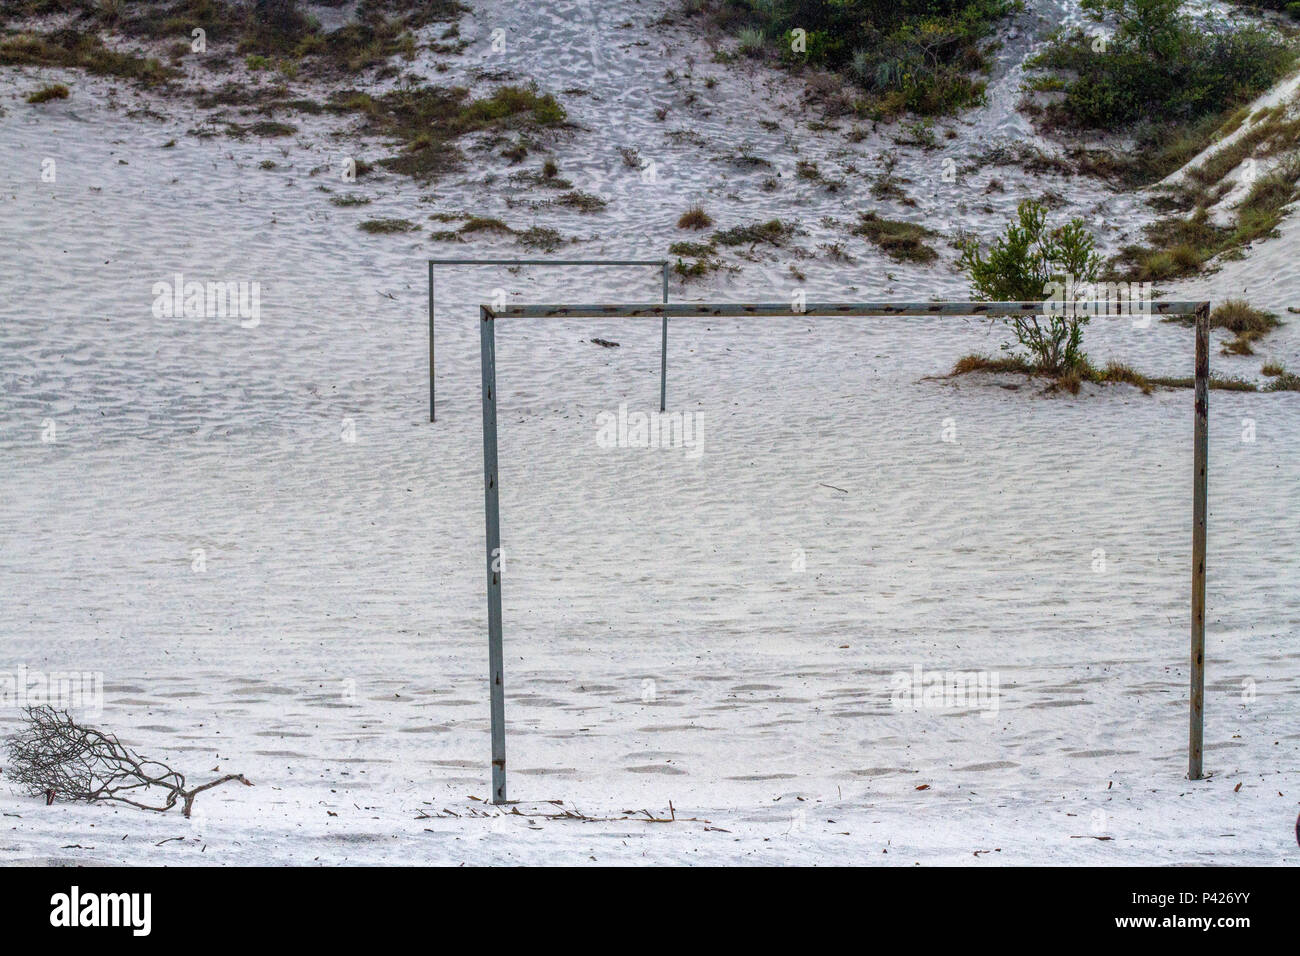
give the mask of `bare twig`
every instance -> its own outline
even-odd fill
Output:
[[[514,816],[545,820],[568,820],[584,822],[625,822],[658,823],[695,822],[708,824],[712,821],[697,817],[677,818],[674,805],[669,801],[670,816],[661,818],[646,809],[636,810],[624,810],[618,816],[592,816],[582,812],[576,806],[571,809],[564,807],[562,800],[543,801],[556,807],[556,811],[537,811],[521,810],[517,805],[507,810],[496,811],[471,807],[459,813],[445,808],[438,812],[417,811],[417,820],[435,819],[488,818],[503,816]]]
[[[25,709],[26,725],[7,739],[8,776],[33,796],[44,796],[48,805],[57,799],[74,802],[116,802],[155,812],[166,812],[181,801],[183,815],[189,818],[196,794],[234,779],[249,786],[253,785],[243,775],[231,774],[187,790],[184,776],[163,763],[142,756],[124,746],[115,735],[77,724],[68,713],[45,705]]]

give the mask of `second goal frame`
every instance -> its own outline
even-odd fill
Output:
[[[495,324],[501,318],[661,318],[666,328],[667,318],[760,317],[818,317],[977,316],[1008,317],[1043,314],[1060,308],[1060,302],[922,301],[918,302],[808,303],[795,310],[789,303],[601,304],[547,304],[517,305],[493,310],[489,305],[480,305],[483,441],[491,735],[492,803],[507,803],[506,778],[500,530]],[[1195,316],[1194,445],[1192,508],[1189,723],[1188,728],[1188,778],[1202,779],[1205,618],[1205,565],[1207,544],[1209,340],[1210,301],[1151,301],[1150,313],[1166,316]],[[1077,302],[1073,307],[1094,316],[1115,315],[1107,302]]]

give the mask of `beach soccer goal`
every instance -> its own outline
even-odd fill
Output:
[[[502,319],[617,319],[660,318],[666,331],[668,319],[736,317],[772,318],[787,317],[837,319],[857,317],[968,316],[1008,317],[1045,315],[1061,308],[1061,302],[1006,302],[940,301],[907,303],[901,302],[766,304],[713,303],[675,304],[516,305],[499,308],[480,306],[480,330],[487,585],[492,803],[507,803],[501,581],[498,461],[498,434],[495,324]],[[1202,777],[1208,433],[1209,346],[1209,301],[1156,301],[1143,305],[1142,314],[1195,317],[1194,444],[1192,495],[1190,658],[1188,777],[1194,781]],[[1092,316],[1117,315],[1114,302],[1073,302],[1073,309]]]

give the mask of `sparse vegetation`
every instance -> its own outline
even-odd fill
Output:
[[[358,227],[369,234],[388,234],[409,232],[419,228],[409,220],[398,218],[364,220]]]
[[[711,242],[682,241],[674,243],[669,247],[669,253],[678,257],[673,271],[685,280],[700,278],[721,269],[721,262],[717,259],[717,247]]]
[[[496,218],[472,216],[464,222],[458,231],[462,234],[467,234],[479,232],[489,232],[505,234],[510,234],[514,231],[501,220]]]
[[[1139,184],[1158,180],[1181,166],[1208,145],[1219,131],[1241,123],[1240,108],[1283,76],[1295,61],[1295,53],[1273,29],[1237,26],[1221,20],[1192,19],[1181,12],[1184,0],[1083,0],[1084,9],[1095,22],[1115,25],[1111,37],[1098,42],[1095,32],[1077,28],[1057,34],[1046,49],[1026,65],[1048,72],[1029,82],[1029,89],[1055,96],[1051,102],[1034,108],[1048,125],[1079,130],[1128,130],[1140,141],[1127,157],[1109,157],[1107,171]]]
[[[275,138],[293,135],[297,132],[297,127],[283,122],[266,120],[247,125],[242,125],[235,123],[226,123],[227,130],[230,135],[237,138],[242,138],[249,135],[261,138]]]
[[[400,88],[378,96],[354,90],[337,92],[331,98],[329,108],[337,112],[360,114],[367,130],[392,136],[406,145],[398,155],[381,161],[381,165],[395,172],[426,180],[463,166],[464,157],[452,141],[466,133],[482,129],[558,125],[565,121],[565,111],[553,97],[530,88],[507,86],[500,87],[489,97],[472,101],[464,88],[424,86]]]
[[[1237,336],[1223,347],[1223,354],[1254,355],[1252,344],[1282,324],[1275,314],[1252,307],[1247,301],[1240,299],[1229,299],[1212,311],[1210,318],[1210,327],[1226,329]]]
[[[175,42],[195,28],[207,30],[209,42],[231,43],[247,69],[262,72],[274,69],[280,77],[341,78],[375,68],[381,80],[400,75],[390,61],[395,57],[415,58],[415,29],[435,21],[456,21],[467,8],[454,0],[359,0],[353,21],[327,33],[292,0],[260,0],[255,4],[223,0],[164,0],[148,4],[34,1],[15,5],[20,13],[71,12],[75,27],[7,36],[0,40],[0,65],[71,67],[159,86],[181,78],[182,72],[153,58],[108,49],[95,31],[110,31],[127,42],[134,40],[173,40],[173,60],[185,55],[187,44]],[[345,89],[334,93],[327,107],[312,101],[290,98],[283,80],[251,86],[228,82],[216,92],[195,91],[196,102],[203,108],[226,106],[252,107],[268,114],[277,107],[317,113],[323,110],[361,115],[365,132],[391,136],[403,145],[403,151],[383,162],[389,169],[427,180],[464,162],[453,140],[472,131],[546,127],[564,123],[565,111],[553,97],[528,87],[504,85],[487,97],[473,100],[466,89],[403,86],[378,96]],[[285,136],[294,130],[286,124],[243,125],[216,118],[231,135]],[[232,61],[223,53],[207,58],[220,69]],[[197,135],[213,135],[211,121],[195,131]]]
[[[46,33],[21,34],[0,39],[0,66],[19,65],[76,68],[95,75],[112,76],[136,81],[144,85],[154,85],[166,82],[179,74],[156,59],[108,50],[98,36],[70,29],[63,29]]]
[[[705,211],[702,206],[697,204],[691,207],[681,215],[677,222],[678,228],[698,230],[708,228],[713,225],[713,220]]]
[[[861,215],[857,226],[852,230],[854,234],[862,236],[876,245],[891,258],[897,261],[924,263],[933,262],[937,257],[937,251],[924,241],[934,235],[932,231],[918,224],[885,219],[874,213],[867,212]]]
[[[1076,395],[1085,382],[1099,385],[1128,384],[1139,388],[1143,394],[1151,395],[1156,388],[1187,389],[1194,387],[1195,381],[1192,377],[1147,376],[1123,363],[1111,362],[1099,369],[1091,365],[1085,358],[1073,368],[1053,373],[1022,357],[1013,355],[998,357],[973,354],[958,359],[949,375],[953,377],[974,373],[1008,373],[1045,378],[1052,390],[1064,390]],[[1238,378],[1210,377],[1209,387],[1214,390],[1254,392],[1259,390],[1255,384]],[[1268,386],[1265,391],[1281,390]]]
[[[1263,373],[1272,380],[1264,386],[1263,391],[1268,392],[1280,392],[1285,391],[1300,392],[1300,375],[1285,370],[1281,365],[1275,363],[1264,366]]]
[[[51,84],[31,93],[26,97],[26,101],[31,104],[38,104],[54,100],[67,99],[70,95],[70,89],[65,84]]]
[[[607,201],[595,195],[580,191],[570,191],[548,202],[548,204],[571,208],[586,213],[599,211],[607,205]]]
[[[516,233],[515,235],[516,243],[526,248],[537,249],[547,252],[553,251],[564,243],[564,238],[557,230],[546,227],[534,226]]]
[[[263,70],[272,67],[287,75],[294,75],[301,69],[313,76],[344,76],[375,68],[386,69],[392,57],[415,58],[416,42],[413,30],[432,22],[457,21],[466,8],[454,0],[435,0],[418,4],[405,0],[358,0],[355,21],[328,32],[300,9],[296,0],[257,0],[256,4],[227,0],[162,0],[151,3],[78,3],[82,26],[101,26],[127,37],[159,40],[188,35],[194,27],[204,28],[211,39],[232,40],[250,69]],[[51,6],[43,0],[36,0],[35,6]]]
[[[1195,275],[1211,258],[1232,253],[1251,242],[1272,236],[1282,219],[1284,208],[1300,197],[1300,162],[1293,159],[1278,164],[1274,170],[1256,180],[1234,211],[1236,221],[1226,227],[1212,221],[1208,206],[1220,197],[1212,193],[1200,199],[1189,216],[1176,215],[1159,220],[1143,229],[1148,245],[1126,245],[1111,267],[1119,277],[1141,281],[1155,281]]]
[[[880,201],[895,200],[907,206],[916,206],[915,201],[909,198],[901,185],[912,181],[896,174],[897,159],[895,155],[889,154],[881,160],[881,170],[873,179],[871,189],[872,196]]]
[[[714,243],[730,246],[767,244],[779,246],[794,233],[794,227],[775,219],[761,223],[753,223],[715,232],[712,237]]]
[[[908,0],[887,4],[863,0],[694,0],[685,7],[688,13],[704,12],[714,23],[735,34],[741,55],[769,57],[791,67],[809,66],[834,71],[855,86],[859,94],[856,110],[862,114],[888,118],[904,112],[946,114],[980,102],[985,84],[974,76],[990,66],[981,44],[995,23],[1014,7],[1008,0]]]
[[[978,354],[970,354],[959,359],[955,364],[950,374],[956,376],[977,372],[1034,374],[1037,368],[1021,356],[1007,355],[995,357]]]

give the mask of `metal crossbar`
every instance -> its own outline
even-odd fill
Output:
[[[1046,310],[1062,308],[1059,302],[997,302],[956,301],[950,302],[901,303],[893,302],[834,303],[812,302],[794,308],[790,303],[681,303],[669,305],[651,304],[524,304],[489,310],[495,318],[525,317],[530,318],[638,317],[657,316],[675,317],[812,316],[882,317],[897,316],[1008,316],[1043,314]],[[1154,301],[1142,307],[1155,315],[1192,315],[1208,303],[1196,301]],[[1101,316],[1112,315],[1110,303],[1099,301],[1070,303],[1075,312]],[[1138,313],[1125,312],[1126,318]]]
[[[821,317],[954,316],[1003,316],[1051,314],[1063,307],[1061,302],[1011,302],[939,301],[927,302],[808,303],[796,308],[789,303],[597,304],[525,304],[496,309],[480,305],[485,512],[493,803],[506,803],[506,778],[498,461],[495,323],[500,318],[573,318],[662,317],[666,331],[668,317],[760,317],[797,316]],[[1189,780],[1202,779],[1205,613],[1205,567],[1207,519],[1209,345],[1209,301],[1155,301],[1144,305],[1141,314],[1195,317],[1194,446],[1188,769]],[[1095,316],[1115,315],[1112,302],[1071,302],[1076,312]]]
[[[669,265],[667,260],[520,259],[509,258],[495,259],[467,258],[437,258],[427,260],[428,269],[429,377],[429,400],[430,422],[436,422],[435,383],[435,266],[568,266],[659,266],[662,272],[662,302],[668,303],[668,287]],[[662,321],[660,411],[666,411],[666,365],[668,324],[666,315]]]

